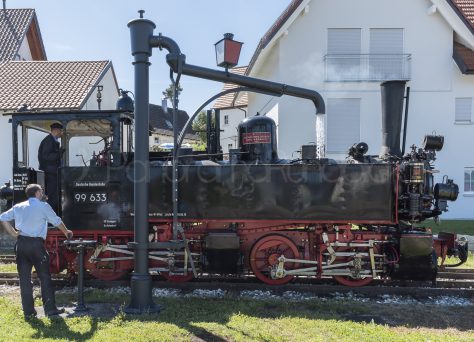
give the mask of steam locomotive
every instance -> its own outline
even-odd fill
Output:
[[[173,164],[170,152],[150,152],[149,164],[143,165],[149,186],[148,216],[149,268],[171,281],[188,281],[197,276],[218,274],[255,277],[266,284],[277,285],[288,283],[296,277],[317,278],[329,277],[346,286],[363,286],[375,279],[435,279],[438,267],[443,267],[447,257],[457,257],[461,263],[467,259],[467,242],[459,241],[454,233],[441,233],[436,237],[419,223],[429,218],[436,218],[447,209],[447,201],[456,201],[459,186],[445,176],[442,183],[434,184],[434,159],[445,143],[443,136],[427,135],[421,148],[413,146],[408,154],[402,155],[400,141],[405,84],[402,80],[382,83],[383,146],[379,156],[367,155],[368,148],[365,143],[356,143],[348,150],[348,158],[343,162],[317,157],[317,145],[302,145],[301,158],[293,160],[279,159],[277,150],[275,122],[267,116],[248,117],[238,126],[239,148],[230,151],[228,161],[218,153],[196,153],[189,149],[179,149],[177,166]],[[68,228],[74,231],[75,237],[98,241],[97,247],[85,256],[86,269],[94,277],[104,280],[125,278],[134,268],[133,252],[128,248],[134,237],[134,154],[132,146],[134,113],[123,111],[82,112],[12,113],[13,141],[18,142],[20,129],[24,135],[30,129],[45,131],[53,121],[62,123],[66,130],[62,143],[66,150],[65,166],[60,168],[60,214]],[[103,150],[93,156],[88,165],[78,167],[68,166],[69,141],[73,136],[99,135],[106,143]],[[77,271],[76,254],[64,246],[62,233],[52,230],[46,241],[52,273]],[[14,180],[14,203],[24,200],[24,189],[28,183],[41,183],[45,180],[42,171],[32,169],[20,154],[17,142],[13,148]],[[178,229],[173,229],[172,177],[176,166],[178,174]],[[218,139],[219,125],[208,127],[208,150],[219,151]],[[28,139],[22,136],[22,151],[28,151]]]

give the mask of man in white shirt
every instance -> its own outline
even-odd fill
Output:
[[[19,274],[22,305],[24,314],[26,319],[36,316],[36,310],[34,309],[33,290],[31,279],[31,275],[32,267],[34,266],[40,280],[41,286],[41,293],[45,314],[48,316],[55,316],[65,311],[63,310],[58,310],[55,303],[54,290],[52,286],[49,268],[49,255],[46,250],[44,244],[46,238],[48,223],[58,227],[66,236],[69,240],[73,235],[72,231],[68,230],[62,221],[56,214],[48,203],[42,201],[43,197],[43,190],[39,184],[29,184],[26,189],[27,200],[17,204],[7,211],[0,215],[0,221],[4,228],[12,235],[18,238],[16,249],[17,269]],[[15,225],[16,229],[12,227],[9,221],[15,220]]]

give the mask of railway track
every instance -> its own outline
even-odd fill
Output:
[[[11,263],[15,262],[15,259],[16,261],[15,255],[0,255],[0,264],[3,263]]]
[[[229,279],[215,278],[200,278],[184,283],[172,283],[154,278],[153,287],[165,289],[177,289],[183,292],[192,292],[196,290],[224,290],[230,295],[234,294],[238,295],[241,291],[262,291],[277,295],[290,291],[299,292],[320,296],[326,296],[336,293],[352,293],[372,297],[384,295],[406,295],[423,297],[438,296],[457,296],[467,298],[474,298],[474,270],[455,269],[439,273],[436,282],[394,281],[387,283],[375,281],[369,286],[354,288],[339,285],[335,285],[334,281],[328,279],[314,280],[304,279],[298,283],[292,283],[280,286],[270,286],[258,282],[254,279],[243,279],[233,278]],[[130,287],[130,280],[103,282],[95,279],[85,280],[85,287],[101,288]],[[0,273],[0,284],[9,285],[19,285],[18,273]],[[58,289],[70,285],[67,276],[62,274],[53,276],[53,283]],[[39,283],[35,273],[32,277],[35,284]]]

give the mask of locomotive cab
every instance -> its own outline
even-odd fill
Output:
[[[131,124],[133,119],[129,113],[114,111],[69,111],[64,113],[56,112],[32,113],[28,112],[12,113],[4,114],[11,115],[13,146],[13,205],[26,199],[24,192],[27,185],[31,183],[36,183],[45,186],[44,172],[38,169],[38,149],[40,141],[50,132],[50,125],[55,122],[61,123],[65,129],[60,141],[61,145],[61,165],[58,171],[58,193],[60,198],[63,188],[62,181],[69,168],[78,167],[88,167],[108,165],[118,167],[126,160],[131,148],[132,135]],[[62,207],[54,208],[59,215],[62,211]]]

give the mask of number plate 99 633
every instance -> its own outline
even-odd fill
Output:
[[[102,203],[107,201],[107,194],[102,192],[94,192],[88,193],[90,192],[77,192],[79,193],[74,193],[74,202],[77,203]]]

